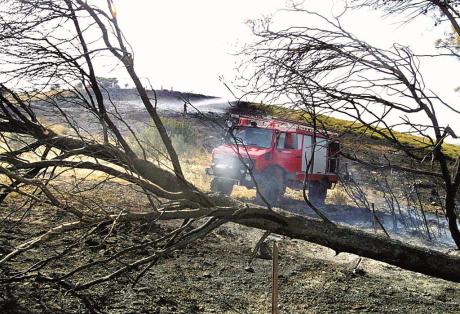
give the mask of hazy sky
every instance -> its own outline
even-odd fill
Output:
[[[227,79],[232,79],[236,58],[230,55],[237,51],[242,44],[250,40],[250,31],[245,21],[270,13],[284,6],[284,0],[241,0],[227,1],[205,0],[170,0],[166,1],[136,0],[116,0],[118,16],[123,29],[135,52],[135,60],[139,74],[150,79],[155,88],[173,88],[177,90],[198,92],[226,96],[228,92],[219,81],[219,76],[223,76]]]
[[[170,0],[166,1],[138,0],[115,0],[120,23],[135,52],[135,63],[138,74],[145,79],[149,79],[154,88],[168,88],[231,98],[231,95],[219,80],[221,76],[230,84],[235,75],[235,67],[239,58],[233,55],[244,43],[250,42],[253,38],[250,29],[244,22],[272,14],[278,9],[285,7],[286,0],[234,0],[230,1],[202,0]],[[402,18],[381,19],[381,11],[350,11],[342,20],[342,25],[360,38],[382,48],[388,48],[396,42],[409,46],[418,53],[435,53],[434,42],[448,30],[448,25],[435,27],[433,19],[429,17],[423,17],[409,24],[401,25]],[[460,86],[460,61],[450,58],[422,59],[422,71],[425,75],[426,85],[443,96],[450,103],[455,105],[460,99],[459,94],[453,91],[456,86]],[[304,6],[312,11],[318,11],[328,15],[339,12],[342,6],[343,0],[306,0]],[[298,26],[313,23],[302,17],[276,13],[281,24]],[[448,122],[455,127],[460,123]]]
[[[118,16],[125,33],[135,52],[137,70],[141,76],[148,77],[155,87],[173,88],[178,90],[199,92],[227,96],[227,92],[218,79],[220,75],[230,82],[233,77],[237,58],[231,55],[243,44],[251,41],[251,32],[245,21],[270,14],[285,6],[286,0],[234,0],[230,1],[202,0],[170,0],[166,1],[138,0],[115,0],[118,10]],[[441,27],[434,27],[434,22],[429,18],[423,18],[414,23],[402,26],[396,23],[397,19],[380,19],[379,12],[363,11],[350,13],[343,21],[345,26],[360,37],[382,47],[388,47],[396,41],[420,51],[432,51],[435,39],[441,37],[445,29]],[[304,5],[309,9],[328,13],[340,10],[342,0],[307,0]],[[438,75],[451,77],[452,87],[460,85],[460,81],[452,70],[452,64],[460,63],[446,61],[448,73],[443,71],[444,61],[426,65],[428,71],[442,70]],[[308,21],[287,17],[287,23],[308,23]]]

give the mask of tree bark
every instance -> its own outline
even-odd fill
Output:
[[[460,255],[450,255],[437,251],[415,246],[385,237],[364,232],[359,230],[332,224],[309,218],[276,213],[262,213],[260,209],[252,209],[241,215],[235,221],[244,225],[261,229],[293,238],[303,240],[325,246],[338,252],[346,252],[384,262],[408,270],[451,281],[460,282]],[[267,219],[256,217],[266,215]],[[273,223],[274,219],[279,222]]]
[[[460,282],[460,254],[448,254],[426,248],[416,246],[382,236],[365,232],[358,229],[323,222],[322,220],[290,214],[284,211],[275,210],[270,211],[265,208],[253,206],[255,207],[232,207],[212,209],[207,208],[177,211],[164,211],[160,213],[143,213],[123,215],[119,220],[140,221],[183,219],[188,219],[208,216],[209,217],[224,218],[239,224],[264,230],[281,235],[318,244],[333,249],[338,253],[343,252],[354,254],[390,264],[408,270],[454,282]],[[219,198],[213,198],[214,202],[223,204],[227,202]]]
[[[246,226],[264,230],[281,235],[318,244],[332,249],[339,253],[344,252],[354,254],[390,264],[408,270],[454,282],[460,282],[460,255],[445,253],[408,244],[382,236],[343,226],[323,222],[317,219],[289,214],[283,211],[275,210],[270,211],[265,208],[256,206],[248,207],[227,198],[223,200],[220,196],[212,198],[215,203],[231,205],[233,207],[204,208],[179,210],[165,210],[160,212],[128,213],[119,216],[115,215],[109,218],[119,222],[134,221],[141,222],[145,221],[185,219],[212,217],[225,221],[229,221]],[[0,261],[0,265],[24,251],[39,245],[43,241],[43,237],[39,236],[20,245],[6,257]],[[66,232],[68,228],[56,227],[46,233],[46,240],[57,237]],[[110,222],[106,217],[90,223]],[[66,226],[76,226],[82,223],[77,221],[72,223],[67,223]]]
[[[446,192],[445,207],[446,213],[446,217],[448,221],[449,230],[450,230],[452,237],[458,248],[460,248],[460,233],[457,222],[458,218],[456,214],[455,209],[456,204],[455,203],[456,189],[452,188],[448,188],[450,189]]]

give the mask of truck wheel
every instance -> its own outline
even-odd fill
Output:
[[[327,194],[328,184],[329,183],[324,180],[320,181],[311,181],[309,184],[309,189],[308,193],[309,195],[309,199],[313,204],[314,205],[320,205],[318,206],[324,205]]]
[[[222,193],[228,195],[230,195],[233,189],[233,182],[234,181],[220,178],[213,178],[211,182],[211,191],[216,192]]]
[[[284,194],[285,188],[283,171],[278,168],[273,168],[263,171],[262,173],[258,178],[257,182],[259,189],[259,191],[270,205],[276,205],[278,202],[280,197]],[[256,201],[257,203],[265,205],[259,193],[256,193]]]

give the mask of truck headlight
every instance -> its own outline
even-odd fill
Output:
[[[246,169],[246,167],[251,170],[255,168],[255,160],[247,158],[246,157],[243,161],[245,165],[244,169],[245,167]]]
[[[213,158],[213,162],[212,160],[213,165],[220,165],[231,166],[232,164],[232,158],[228,157],[230,156],[220,155],[214,155]]]

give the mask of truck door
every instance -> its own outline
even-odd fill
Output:
[[[326,170],[328,154],[328,144],[327,139],[316,137],[316,145],[315,149],[313,171],[310,173],[317,174],[325,174]],[[311,135],[303,135],[302,154],[302,172],[305,172],[306,170],[312,154],[313,140]]]
[[[301,135],[291,132],[279,132],[277,135],[276,144],[274,152],[273,161],[275,163],[287,171],[287,172],[294,173],[298,172],[301,166],[302,151],[301,148]]]

